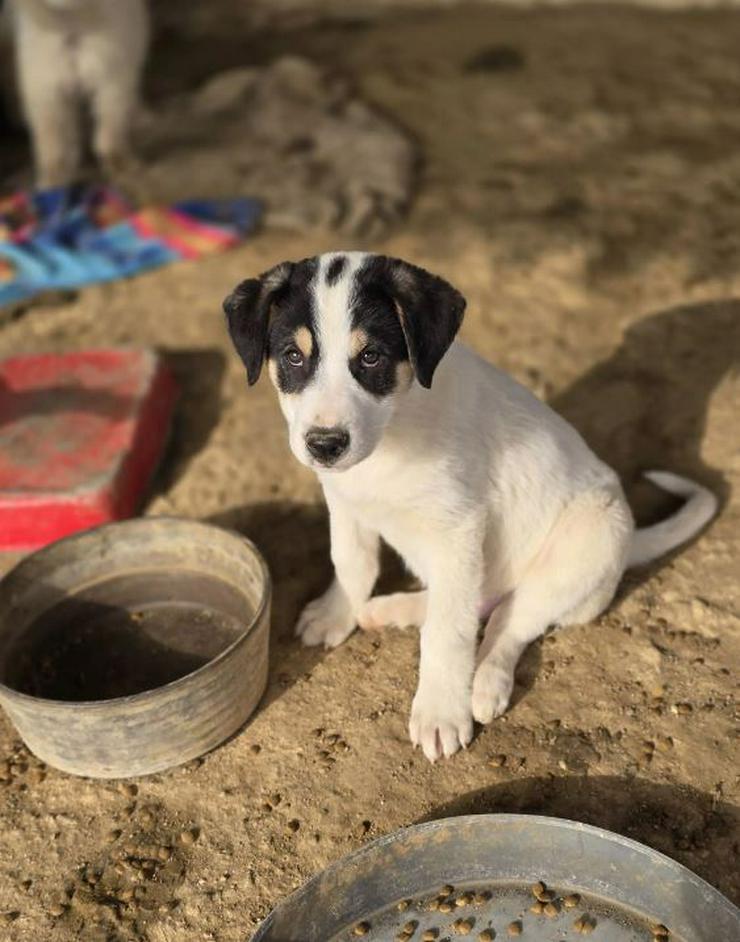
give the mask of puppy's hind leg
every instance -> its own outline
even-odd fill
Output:
[[[537,555],[514,590],[491,614],[478,655],[478,662],[473,685],[472,704],[474,719],[485,724],[506,710],[512,693],[516,665],[525,648],[551,625],[573,623],[594,618],[604,610],[612,599],[623,571],[632,528],[632,518],[621,494],[613,492],[592,492],[578,497],[566,507]]]
[[[411,592],[390,594],[372,597],[362,608],[358,617],[359,626],[363,629],[372,630],[387,627],[420,627],[426,615],[427,605],[427,594],[426,590]]]

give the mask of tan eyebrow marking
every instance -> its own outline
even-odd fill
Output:
[[[306,359],[310,358],[313,348],[313,338],[311,333],[306,327],[302,326],[295,331],[294,338],[297,347]]]
[[[356,328],[351,331],[350,338],[350,344],[349,348],[351,357],[355,357],[367,346],[369,338],[366,332],[360,328]]]

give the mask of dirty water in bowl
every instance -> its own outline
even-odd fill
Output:
[[[204,666],[232,644],[245,630],[254,613],[246,608],[243,595],[223,580],[200,573],[147,571],[116,576],[98,583],[77,594],[62,598],[27,628],[7,658],[3,683],[17,691],[39,698],[75,702],[106,700],[143,693],[174,681]]]

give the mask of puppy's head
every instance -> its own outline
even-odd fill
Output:
[[[292,263],[284,262],[257,278],[243,281],[223,303],[232,340],[246,367],[249,384],[256,383],[265,360],[289,426],[291,448],[301,462],[318,470],[346,470],[369,456],[379,442],[399,400],[415,381],[429,389],[437,365],[448,349],[462,321],[465,302],[461,295],[445,281],[401,260],[359,253],[335,253]]]

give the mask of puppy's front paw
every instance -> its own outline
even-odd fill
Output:
[[[414,746],[421,746],[426,757],[432,762],[444,756],[448,757],[469,744],[473,735],[473,722],[471,713],[469,691],[464,689],[459,690],[430,687],[423,689],[419,688],[413,702],[409,727],[410,737]]]
[[[472,710],[474,718],[482,724],[487,724],[506,711],[513,691],[514,679],[513,673],[493,661],[484,660],[478,667],[474,677],[472,699]]]
[[[342,590],[337,586],[332,586],[326,593],[308,604],[300,615],[295,631],[296,636],[300,637],[303,643],[308,646],[322,645],[327,648],[333,648],[342,643],[354,630],[356,621],[349,604]]]

